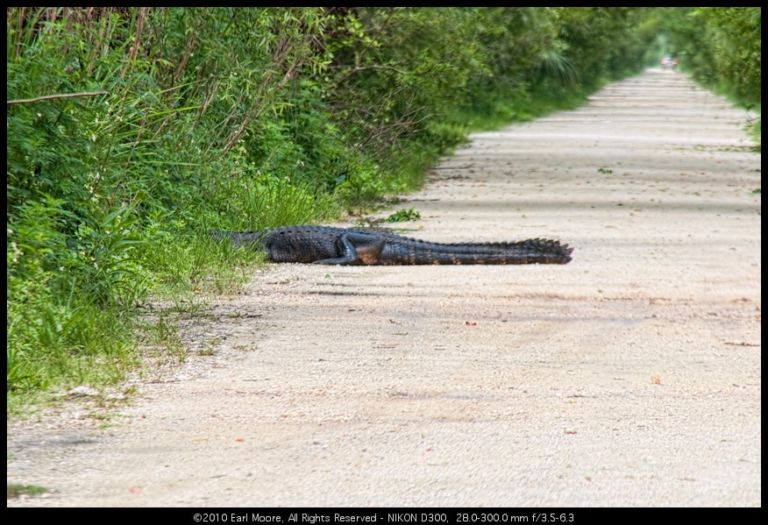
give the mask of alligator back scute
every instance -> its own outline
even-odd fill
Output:
[[[340,236],[339,232],[330,231],[315,227],[286,227],[270,231],[264,238],[264,245],[268,252],[270,260],[274,262],[290,262],[311,263],[319,260],[337,258],[340,254],[339,246]]]

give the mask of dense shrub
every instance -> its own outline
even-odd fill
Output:
[[[689,72],[698,81],[708,86],[722,90],[743,104],[760,106],[761,100],[761,8],[720,7],[716,8],[668,8],[660,11],[660,26],[668,42],[666,52],[677,55],[681,68]]]

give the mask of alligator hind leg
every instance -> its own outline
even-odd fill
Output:
[[[341,265],[350,265],[358,263],[358,258],[356,249],[349,239],[349,234],[345,233],[340,236],[339,240],[341,251],[341,255],[340,257],[317,260],[312,263],[314,264]]]
[[[375,235],[357,232],[349,232],[341,235],[339,239],[342,253],[340,257],[318,260],[314,264],[346,265],[372,265],[379,264],[380,254],[384,244],[384,239]]]

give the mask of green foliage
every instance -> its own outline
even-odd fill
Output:
[[[413,208],[409,208],[407,209],[403,208],[392,214],[388,216],[385,220],[385,222],[393,223],[396,222],[404,222],[416,220],[422,218],[419,212]]]
[[[423,180],[425,168],[465,139],[469,128],[531,118],[560,107],[573,106],[604,81],[637,71],[654,36],[653,10],[621,8],[11,8],[7,9],[7,98],[24,99],[56,94],[107,91],[107,95],[52,99],[9,105],[7,113],[7,388],[11,398],[68,384],[116,380],[134,360],[136,307],[151,294],[174,297],[206,291],[229,293],[245,280],[258,256],[209,239],[209,229],[251,230],[291,223],[305,223],[337,217],[343,210],[362,209],[383,196],[416,188]],[[728,28],[740,28],[747,22],[729,13]],[[734,44],[722,35],[718,45],[724,49]],[[401,219],[416,218],[406,209]]]
[[[246,266],[246,254],[227,253],[224,247],[212,245],[203,232],[216,225],[246,228],[309,220],[332,213],[336,206],[329,195],[314,196],[311,180],[297,176],[297,166],[263,161],[254,146],[262,129],[295,128],[293,133],[276,141],[275,154],[293,148],[299,126],[321,140],[307,139],[313,150],[301,149],[291,160],[303,162],[309,172],[328,173],[329,149],[340,148],[327,120],[310,113],[301,124],[283,119],[293,81],[301,68],[319,73],[326,58],[314,48],[321,26],[319,10],[147,9],[96,8],[92,9],[10,9],[7,13],[8,99],[19,99],[51,94],[106,90],[107,97],[59,99],[10,106],[7,117],[8,341],[7,389],[14,396],[58,385],[116,379],[131,361],[133,306],[149,293],[203,290],[227,291],[244,277],[230,268]],[[258,38],[243,38],[244,33],[261,27]]]
[[[691,74],[697,81],[730,95],[737,101],[746,106],[759,108],[761,101],[761,9],[757,7],[719,7],[715,8],[668,8],[660,10],[660,25],[667,43],[664,52],[678,56],[681,68]]]
[[[17,498],[23,495],[36,496],[43,494],[49,490],[44,487],[35,485],[30,485],[10,483],[7,486],[7,499]]]
[[[748,126],[748,131],[752,137],[754,142],[756,143],[756,147],[755,151],[759,153],[761,150],[761,119],[759,118],[750,126]]]
[[[425,123],[437,115],[446,106],[461,103],[465,87],[475,64],[479,66],[476,47],[471,35],[472,9],[374,8],[357,10],[347,14],[347,23],[358,31],[355,36],[333,46],[334,56],[331,69],[334,93],[330,100],[334,113],[353,126],[352,139],[358,141],[357,147],[364,147],[381,157],[397,141],[426,133]]]
[[[507,122],[529,120],[558,109],[570,109],[584,102],[587,95],[608,81],[637,72],[642,67],[645,50],[655,37],[653,27],[645,23],[646,10],[618,8],[494,8],[478,10],[474,35],[479,41],[483,60],[487,65],[487,73],[473,75],[469,84],[468,97],[464,104],[447,112],[451,121],[468,123],[473,127],[491,129]]]

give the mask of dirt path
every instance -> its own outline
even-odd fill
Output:
[[[438,241],[558,238],[576,248],[568,266],[366,267],[271,266],[257,274],[242,296],[217,301],[208,315],[186,322],[185,332],[196,348],[221,337],[216,355],[195,355],[166,382],[140,385],[136,401],[101,430],[78,408],[65,409],[60,416],[9,426],[8,482],[42,485],[55,491],[42,497],[11,500],[10,505],[92,506],[199,505],[294,506],[491,505],[496,506],[761,505],[760,212],[760,155],[749,152],[742,128],[747,114],[695,87],[679,73],[652,71],[603,89],[584,108],[495,132],[474,134],[472,143],[441,163],[424,190],[410,196],[404,206],[419,209],[423,220],[408,225],[413,236]]]

